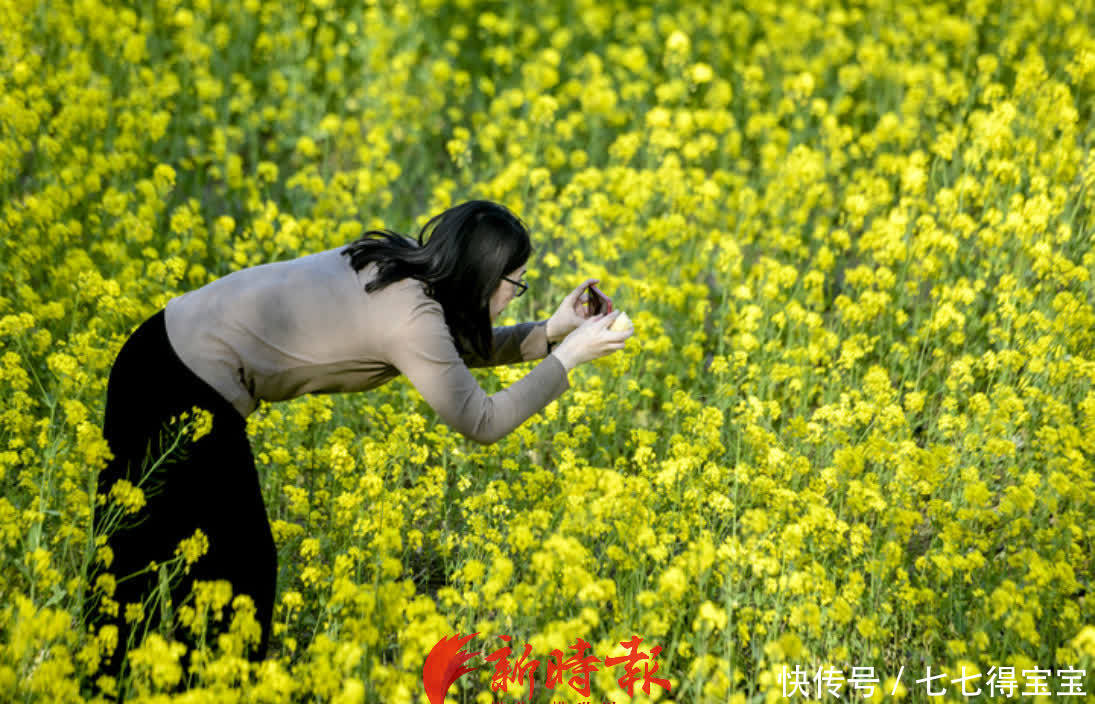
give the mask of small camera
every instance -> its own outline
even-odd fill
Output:
[[[590,284],[587,288],[587,299],[586,303],[588,315],[593,316],[610,313],[613,309],[611,300],[594,285]]]

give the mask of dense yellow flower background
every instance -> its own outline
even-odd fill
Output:
[[[111,602],[112,579],[88,583],[89,566],[112,558],[90,529],[95,476],[109,455],[99,430],[111,362],[129,332],[172,297],[240,268],[339,246],[372,226],[414,233],[430,215],[467,198],[498,199],[523,216],[534,236],[529,293],[506,310],[510,321],[543,318],[586,276],[595,276],[637,327],[627,350],[571,372],[571,391],[500,443],[482,448],[448,430],[403,379],[366,394],[310,397],[260,408],[248,422],[281,563],[271,659],[254,666],[241,653],[257,636],[248,602],[212,583],[177,615],[198,633],[209,618],[233,618],[232,633],[195,654],[190,693],[176,693],[185,648],[156,633],[132,650],[128,677],[112,685],[141,702],[425,702],[421,664],[442,635],[479,631],[470,647],[491,652],[506,634],[540,660],[535,700],[583,700],[570,686],[543,687],[548,654],[584,638],[602,660],[639,634],[673,687],[626,697],[619,667],[593,673],[593,697],[613,701],[780,702],[782,669],[875,667],[877,700],[926,701],[924,673],[981,673],[969,686],[986,689],[990,668],[1047,669],[1085,668],[1084,692],[1095,692],[1095,381],[1092,232],[1095,227],[1095,2],[1031,0],[894,3],[875,0],[494,3],[477,0],[209,0],[118,3],[95,0],[0,0],[0,689],[13,702],[82,702],[115,632],[87,633],[88,609],[140,610]],[[528,691],[492,692],[486,665],[451,687],[448,702],[519,701]],[[145,501],[131,484],[94,509],[126,516]],[[490,392],[524,375],[526,366],[476,371]],[[206,547],[196,534],[165,569],[184,570]],[[180,419],[184,439],[204,432],[201,416]],[[968,700],[947,682],[946,703]]]

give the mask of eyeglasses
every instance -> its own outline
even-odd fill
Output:
[[[519,297],[523,295],[528,289],[528,285],[522,282],[518,281],[514,281],[505,276],[500,277],[506,281],[518,287],[518,290],[514,297]]]

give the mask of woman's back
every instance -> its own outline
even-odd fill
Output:
[[[416,309],[431,308],[440,316],[441,307],[426,296],[422,283],[408,278],[370,294],[364,291],[365,284],[375,273],[375,265],[356,272],[336,248],[290,260],[271,263],[237,271],[167,302],[165,314],[169,338],[178,355],[197,375],[216,389],[245,416],[254,410],[259,400],[280,401],[308,393],[364,390],[376,386],[399,374],[389,365],[384,351],[387,336],[396,324],[405,323]]]

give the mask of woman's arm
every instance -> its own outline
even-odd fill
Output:
[[[462,357],[469,368],[476,368],[519,363],[545,358],[549,353],[549,339],[547,335],[547,321],[540,321],[493,328],[493,353],[489,360],[485,360],[472,350]]]
[[[405,376],[445,423],[461,434],[481,444],[494,443],[518,427],[569,388],[567,369],[559,359],[549,355],[521,379],[502,391],[489,396],[482,389],[457,351],[439,304],[431,302],[417,305],[406,325],[395,326],[389,333],[385,345],[389,362]],[[546,348],[546,335],[543,323],[525,323],[495,330],[504,330],[502,342],[491,357],[500,364],[526,359],[523,355],[533,350],[538,352]]]

